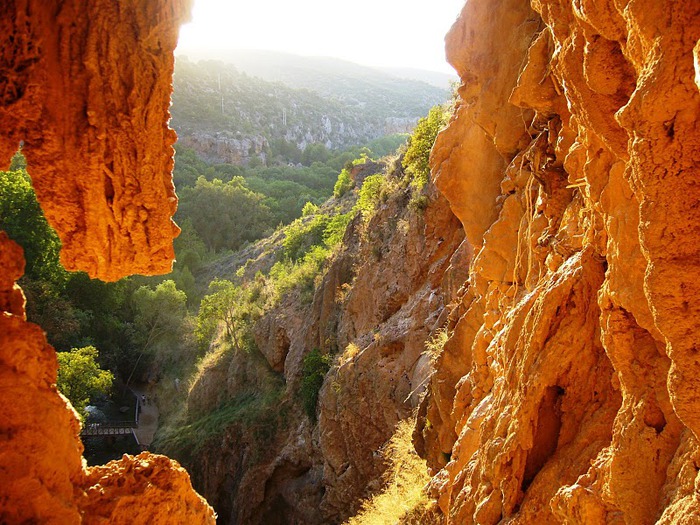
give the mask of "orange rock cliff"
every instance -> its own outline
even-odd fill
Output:
[[[700,299],[700,4],[668,0],[469,0],[447,39],[448,57],[462,78],[455,113],[435,145],[431,160],[434,182],[444,197],[432,195],[424,216],[402,215],[400,200],[389,202],[370,229],[374,238],[364,245],[346,236],[361,252],[338,257],[307,310],[272,312],[255,331],[264,359],[293,384],[305,350],[334,336],[340,349],[352,341],[359,349],[328,376],[320,394],[318,425],[302,420],[292,434],[276,437],[258,468],[245,470],[241,451],[253,438],[231,432],[216,450],[200,458],[193,476],[232,523],[263,523],[283,515],[302,523],[334,523],[354,512],[360,498],[379,488],[382,467],[372,452],[389,438],[397,421],[417,410],[415,447],[428,461],[432,478],[427,490],[438,502],[440,521],[448,523],[692,523],[700,521],[700,433],[700,362],[697,347]],[[1,164],[6,166],[21,139],[39,200],[63,242],[62,263],[108,280],[130,273],[167,271],[172,257],[174,194],[170,180],[173,134],[166,126],[176,28],[188,15],[187,1],[11,1],[0,6]],[[22,272],[21,249],[0,233],[0,382],[5,409],[0,435],[0,521],[158,523],[213,521],[212,510],[190,488],[188,475],[167,458],[148,454],[88,470],[82,464],[77,420],[55,389],[56,360],[39,327],[24,321],[22,294],[15,282]],[[235,361],[194,387],[189,403],[200,408],[217,403],[206,381],[235,391],[237,378],[256,375]],[[449,338],[434,362],[420,355],[429,332],[445,326]],[[358,273],[341,307],[335,300],[352,267]]]
[[[428,459],[434,476],[429,487],[448,523],[627,523],[699,523],[700,444],[700,365],[697,339],[700,308],[700,185],[700,95],[697,82],[700,6],[697,2],[564,0],[502,1],[469,0],[447,38],[447,56],[462,78],[456,112],[433,148],[431,163],[434,180],[463,224],[471,256],[468,279],[452,307],[448,324],[450,337],[438,361],[419,419],[415,445]]]
[[[65,268],[85,270],[92,276],[111,281],[129,273],[167,272],[173,258],[172,239],[178,231],[171,218],[177,204],[171,179],[174,133],[168,127],[173,55],[178,27],[189,15],[189,1],[9,0],[0,5],[0,166],[5,168],[22,140],[33,184],[46,215],[64,243],[61,258]],[[96,468],[85,467],[76,414],[56,389],[57,360],[40,327],[25,321],[23,294],[15,283],[25,269],[21,248],[0,231],[0,386],[3,414],[0,424],[0,523],[214,523],[213,509],[193,490],[185,470],[167,458],[146,453]]]

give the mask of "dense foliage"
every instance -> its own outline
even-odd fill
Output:
[[[263,202],[263,196],[248,189],[243,178],[237,176],[225,183],[219,179],[208,180],[200,176],[193,187],[184,187],[181,192],[180,214],[190,220],[193,226],[209,250],[216,252],[226,249],[237,250],[244,242],[258,239],[270,225],[271,217],[269,210]]]
[[[6,231],[10,237],[24,248],[26,263],[25,274],[33,279],[38,279],[50,284],[57,289],[63,288],[67,279],[67,274],[58,261],[60,246],[59,238],[47,222],[36,199],[28,174],[22,167],[14,171],[0,172],[0,229]]]
[[[336,199],[342,198],[344,195],[354,187],[354,183],[350,176],[349,172],[344,168],[339,175],[333,189],[333,194]]]
[[[422,187],[428,180],[430,172],[429,160],[430,152],[436,139],[438,133],[445,125],[449,116],[449,112],[442,106],[435,106],[429,112],[427,116],[420,119],[409,140],[408,147],[403,160],[403,165],[407,172],[412,176],[414,181],[417,186]]]
[[[71,402],[73,406],[83,418],[87,416],[85,409],[91,399],[98,395],[107,395],[111,389],[114,377],[112,373],[99,367],[97,359],[99,354],[96,348],[89,346],[88,347],[73,349],[66,352],[61,352],[57,354],[59,367],[57,381],[57,387]]]
[[[330,368],[332,360],[331,356],[327,354],[322,354],[319,349],[315,348],[306,355],[303,360],[302,379],[300,389],[300,394],[303,406],[308,416],[312,421],[316,422],[316,410],[319,393],[324,381],[326,375]]]
[[[373,214],[376,206],[379,202],[382,194],[382,190],[385,184],[385,177],[381,174],[377,174],[366,177],[359,191],[358,199],[355,205],[355,210],[359,212],[365,221]]]
[[[369,158],[376,158],[392,147],[404,143],[407,136],[395,135],[375,140],[366,146],[352,148],[342,151],[331,151],[321,144],[309,144],[300,156],[311,165],[286,165],[249,167],[207,163],[189,148],[178,146],[174,174],[180,200],[176,221],[182,226],[183,232],[175,245],[178,258],[174,279],[180,289],[188,290],[191,284],[185,268],[194,273],[204,260],[227,250],[236,250],[246,243],[254,241],[270,233],[279,225],[289,224],[301,215],[306,204],[320,205],[332,195],[340,198],[355,186],[345,166],[349,168],[359,161],[364,162]]]

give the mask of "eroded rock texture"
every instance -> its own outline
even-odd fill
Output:
[[[419,419],[415,445],[428,459],[434,475],[430,487],[449,523],[610,523],[691,523],[700,519],[700,503],[697,496],[700,425],[700,364],[697,343],[700,303],[700,171],[700,95],[697,84],[700,7],[697,2],[564,0],[502,1],[470,0],[447,38],[448,57],[462,77],[458,106],[448,128],[438,138],[431,160],[435,181],[464,225],[470,253],[469,279],[452,307],[448,322],[450,337],[439,359]]]
[[[346,231],[342,249],[334,258],[311,300],[304,301],[297,293],[287,297],[257,322],[254,335],[259,352],[233,352],[202,375],[189,393],[188,411],[194,419],[211,411],[228,399],[236,400],[247,391],[266,391],[266,383],[275,373],[284,378],[284,389],[276,411],[284,413],[275,423],[231,424],[220,438],[212,439],[192,458],[182,458],[196,485],[217,510],[220,522],[243,525],[289,523],[312,525],[340,523],[357,511],[363,499],[381,490],[387,463],[381,451],[394,432],[398,422],[411,416],[425,390],[431,369],[431,358],[424,354],[426,339],[441,323],[447,297],[453,296],[464,278],[464,255],[458,248],[464,237],[458,221],[433,186],[424,197],[432,203],[422,212],[408,206],[411,188],[397,188],[366,225],[358,215]],[[319,395],[317,420],[308,417],[299,404],[304,356],[314,349],[336,356]],[[399,185],[402,172],[387,175],[390,184]]]
[[[187,1],[54,1],[10,0],[0,4],[0,166],[7,166],[22,139],[36,193],[48,219],[63,241],[62,261],[67,268],[83,270],[107,280],[131,273],[167,271],[172,261],[172,239],[177,230],[171,220],[176,202],[171,181],[173,132],[167,127],[173,52],[178,26],[188,14]],[[83,463],[77,415],[56,389],[57,360],[40,327],[26,321],[23,294],[15,282],[23,274],[24,262],[21,248],[0,231],[0,398],[4,410],[0,426],[0,523],[213,523],[213,510],[192,490],[187,473],[164,457],[145,454],[88,470]]]
[[[168,127],[174,47],[177,41],[177,26],[188,12],[188,0],[115,2],[104,0],[10,0],[0,5],[0,116],[3,132],[0,142],[0,166],[5,167],[21,142],[38,199],[50,224],[55,228],[63,244],[61,260],[66,269],[87,271],[91,276],[111,281],[132,273],[164,273],[169,271],[174,255],[171,241],[178,231],[171,218],[177,206],[172,181],[174,131]]]

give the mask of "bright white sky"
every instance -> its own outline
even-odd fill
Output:
[[[304,55],[336,57],[371,66],[409,67],[455,73],[444,59],[444,37],[464,5],[464,0],[195,0],[192,22],[182,27],[178,52],[201,51],[208,49],[265,49]]]

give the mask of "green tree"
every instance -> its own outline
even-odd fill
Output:
[[[23,247],[26,261],[26,269],[25,274],[32,279],[40,279],[49,283],[56,289],[61,289],[65,284],[68,278],[68,274],[59,263],[60,240],[55,232],[48,224],[38,203],[27,172],[23,168],[15,171],[5,172],[0,172],[0,229],[6,231],[11,238]]]
[[[91,346],[80,348],[75,348],[67,352],[59,352],[57,356],[59,365],[57,383],[58,388],[70,401],[73,406],[84,418],[86,414],[85,409],[91,399],[100,394],[107,394],[111,388],[114,379],[111,372],[101,369],[97,361],[99,356],[96,348]]]
[[[249,349],[252,345],[252,326],[262,313],[261,291],[257,282],[245,287],[240,287],[227,280],[216,279],[209,284],[210,293],[202,299],[197,320],[196,335],[202,347],[207,347],[216,333],[219,324],[223,324],[227,338],[231,341],[237,351]]]
[[[324,163],[330,159],[330,153],[324,144],[314,143],[306,146],[301,156],[301,163],[306,166],[311,166],[315,162],[319,162]]]
[[[430,152],[436,139],[437,135],[447,121],[449,114],[443,106],[434,106],[429,112],[427,116],[420,119],[417,124],[409,140],[409,144],[403,160],[403,165],[407,172],[413,179],[413,183],[420,188],[427,183],[430,172],[429,160]]]
[[[186,305],[187,297],[184,291],[178,290],[174,281],[170,280],[165,280],[152,289],[148,286],[142,286],[135,291],[132,297],[132,301],[135,313],[134,320],[142,350],[147,351],[159,344],[177,341],[186,313]]]
[[[263,202],[264,196],[249,190],[242,177],[235,177],[226,184],[217,178],[211,182],[200,176],[193,188],[184,188],[181,193],[181,201],[178,216],[192,221],[193,226],[210,251],[218,252],[223,249],[237,250],[244,242],[256,240],[271,226],[271,216],[268,208]]]
[[[187,313],[186,307],[187,297],[185,293],[177,289],[174,280],[164,280],[153,289],[148,286],[142,286],[135,291],[132,296],[132,301],[134,312],[135,339],[141,350],[126,381],[127,386],[145,354],[151,360],[159,350],[170,350],[178,347],[178,344],[182,337]]]

